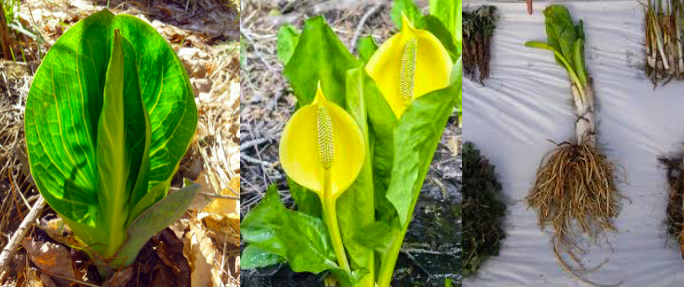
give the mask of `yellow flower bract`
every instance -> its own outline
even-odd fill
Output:
[[[453,63],[446,49],[436,37],[428,31],[414,28],[406,16],[402,14],[402,31],[390,38],[373,54],[366,67],[366,71],[375,81],[397,118],[401,117],[405,110],[410,104],[406,99],[416,99],[430,92],[447,87],[449,83],[449,75],[453,67]],[[404,95],[411,91],[414,95]]]
[[[279,150],[281,165],[289,177],[299,184],[317,193],[322,197],[324,188],[324,173],[327,166],[330,170],[331,182],[331,191],[334,198],[339,197],[355,180],[359,173],[364,161],[365,153],[365,145],[362,134],[355,121],[345,110],[333,103],[328,101],[319,85],[314,101],[310,104],[302,107],[291,117],[285,127],[281,138]]]

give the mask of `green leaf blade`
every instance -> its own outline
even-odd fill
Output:
[[[422,187],[424,179],[429,169],[435,151],[447,121],[456,104],[460,88],[453,85],[446,88],[432,92],[415,100],[401,118],[394,135],[394,160],[390,185],[386,197],[393,204],[397,211],[401,225],[405,226],[409,221]]]
[[[296,47],[299,40],[300,35],[296,28],[289,24],[281,26],[277,34],[277,59],[281,62],[285,67],[294,53]]]
[[[102,95],[104,87],[109,47],[107,36],[110,23],[114,16],[105,10],[87,18],[70,28],[53,46],[43,61],[35,76],[26,104],[25,127],[28,155],[33,177],[39,190],[53,209],[63,217],[92,226],[96,225],[97,204],[96,173],[97,168],[96,151],[97,127],[102,105]],[[80,41],[87,37],[90,41]]]
[[[285,68],[284,74],[291,84],[300,106],[311,103],[316,93],[316,83],[320,81],[325,95],[339,106],[345,106],[345,84],[346,71],[361,64],[346,48],[327,24],[322,16],[317,16],[306,21],[305,26],[293,55]]]
[[[117,15],[112,24],[112,28],[118,28],[135,49],[137,53],[138,70],[142,94],[151,124],[150,175],[148,190],[153,188],[161,183],[167,183],[170,187],[170,180],[177,170],[179,162],[189,147],[191,140],[195,133],[198,115],[191,84],[183,65],[167,42],[153,27],[141,20],[129,15]]]

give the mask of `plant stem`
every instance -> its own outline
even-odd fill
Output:
[[[351,272],[350,266],[347,259],[337,219],[335,201],[332,191],[331,173],[330,169],[324,169],[323,211],[326,222],[338,263],[339,267],[348,272]]]
[[[378,277],[378,287],[390,287],[390,285],[392,278],[397,259],[403,243],[410,221],[408,219],[402,228],[402,230],[399,236],[395,238],[391,246],[388,251],[384,254],[382,258],[381,265]]]

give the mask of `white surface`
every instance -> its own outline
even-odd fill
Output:
[[[654,91],[643,70],[643,7],[636,1],[611,1],[607,2],[564,2],[576,19],[584,19],[587,37],[586,60],[589,72],[593,79],[598,108],[598,140],[609,159],[624,167],[618,188],[622,194],[633,201],[623,200],[621,211],[615,223],[619,231],[607,237],[615,252],[605,242],[590,249],[585,261],[592,267],[608,257],[609,261],[602,269],[585,277],[593,281],[606,284],[624,281],[622,286],[647,287],[684,286],[684,263],[677,245],[672,241],[666,246],[666,228],[664,224],[667,192],[664,172],[658,165],[657,156],[681,152],[684,139],[684,83],[674,81]],[[483,87],[468,80],[464,81],[464,139],[475,143],[496,167],[508,204],[509,211],[504,227],[507,233],[500,256],[490,258],[476,275],[464,281],[464,286],[527,286],[588,286],[565,273],[557,263],[550,242],[552,230],[540,231],[537,225],[537,216],[534,210],[528,210],[524,199],[530,190],[540,159],[555,146],[546,139],[562,142],[574,136],[574,117],[569,103],[571,95],[566,71],[556,64],[550,52],[525,48],[522,43],[531,40],[546,40],[542,10],[548,3],[535,2],[535,15],[527,16],[525,3],[496,3],[501,18],[493,39],[491,64],[492,76]],[[473,8],[483,2],[473,2]]]

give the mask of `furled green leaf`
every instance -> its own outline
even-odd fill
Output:
[[[296,28],[289,24],[281,26],[277,34],[277,58],[283,65],[287,65],[294,52],[296,47],[299,40],[300,35]]]
[[[365,149],[366,149],[364,163],[355,182],[338,198],[336,205],[337,215],[344,243],[353,267],[356,269],[360,267],[373,268],[374,264],[374,251],[358,243],[355,239],[362,226],[373,223],[375,215],[373,169],[368,136],[368,122],[365,98],[365,78],[368,77],[362,65],[360,66],[347,72],[346,87],[346,110],[353,118],[364,135]],[[373,285],[374,276],[372,270],[368,270],[371,275],[363,279],[368,282],[364,286]]]
[[[437,37],[446,49],[450,56],[454,62],[457,58],[459,51],[455,43],[454,37],[451,33],[444,25],[439,19],[431,15],[427,15],[422,18],[421,24],[419,28],[427,30]]]
[[[383,254],[387,252],[391,245],[394,239],[398,236],[400,231],[392,227],[385,223],[379,222],[373,222],[373,223],[363,226],[357,234],[356,240],[361,244],[369,248],[371,248]]]
[[[305,26],[293,55],[285,68],[284,74],[290,82],[298,101],[298,105],[306,105],[313,101],[317,88],[316,83],[321,82],[323,91],[327,98],[340,106],[345,106],[345,84],[346,71],[359,65],[359,61],[354,57],[340,41],[337,36],[327,24],[322,16],[317,16],[306,21]]]
[[[360,59],[364,62],[367,63],[378,48],[378,47],[374,40],[372,36],[368,35],[370,36],[365,36],[360,38],[357,44]]]
[[[403,115],[396,128],[394,135],[394,160],[390,185],[386,196],[396,209],[402,226],[407,224],[413,211],[434,154],[448,119],[455,106],[460,87],[452,85],[446,88],[429,93],[415,100]]]
[[[124,111],[124,56],[121,36],[119,30],[115,30],[115,35],[113,40],[112,51],[105,78],[103,102],[103,109],[98,123],[97,144],[97,185],[100,216],[98,217],[100,226],[108,237],[106,241],[109,245],[102,256],[108,257],[113,256],[125,239],[125,223],[127,219],[122,215],[127,214],[132,184],[128,184],[131,159],[129,149],[127,145],[127,136],[136,136],[135,134],[127,135]],[[130,89],[139,96],[139,86]],[[129,57],[127,61],[132,62],[134,57]],[[139,103],[141,97],[137,96]],[[128,77],[129,81],[134,77]],[[130,87],[130,82],[126,84]]]
[[[278,255],[270,253],[253,245],[248,245],[242,252],[240,263],[241,269],[247,270],[266,267],[280,263],[286,262],[284,258]]]
[[[459,41],[462,39],[461,22],[462,4],[461,0],[453,1],[455,0],[430,0],[429,5],[430,14],[439,19],[446,29],[448,30],[449,34],[453,36],[455,40]]]
[[[200,186],[186,179],[184,187],[168,195],[141,213],[131,224],[127,231],[128,239],[117,253],[115,258],[111,263],[112,266],[118,266],[120,261],[124,261],[124,267],[134,262],[137,257],[138,253],[143,246],[153,235],[162,230],[180,218],[186,211],[199,191]]]
[[[390,16],[398,31],[402,29],[402,12],[409,19],[414,26],[418,25],[423,15],[423,14],[413,1],[414,0],[394,0]]]

